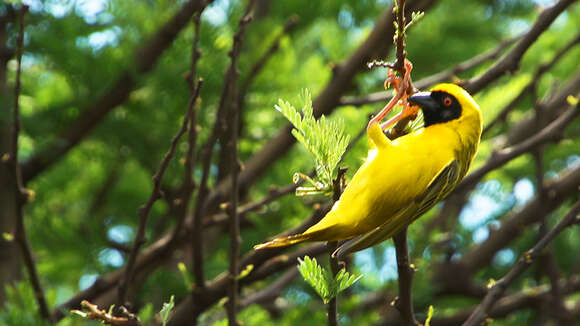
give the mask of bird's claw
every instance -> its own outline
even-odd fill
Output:
[[[386,78],[384,84],[385,89],[389,88],[389,86],[393,86],[395,95],[393,97],[377,115],[370,120],[367,129],[374,123],[379,123],[395,105],[400,104],[403,106],[403,112],[380,126],[384,130],[403,118],[408,116],[412,116],[411,110],[407,110],[408,103],[406,98],[414,92],[410,76],[413,66],[409,60],[405,59],[404,65],[405,69],[405,72],[402,77],[397,76],[397,71],[392,69],[388,69]]]

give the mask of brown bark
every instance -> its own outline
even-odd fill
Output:
[[[0,268],[0,307],[5,299],[4,286],[16,280],[20,279],[21,275],[20,270],[21,263],[20,256],[15,241],[9,241],[2,235],[7,234],[13,234],[15,230],[18,210],[18,190],[16,176],[10,162],[10,156],[12,140],[11,120],[12,93],[7,80],[7,62],[13,57],[13,51],[7,45],[8,35],[7,24],[13,20],[13,13],[9,12],[4,16],[0,16],[0,186],[0,260],[2,263],[2,268]]]

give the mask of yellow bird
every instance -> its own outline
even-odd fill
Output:
[[[366,160],[353,177],[340,198],[324,218],[301,234],[278,238],[256,246],[257,249],[285,246],[306,241],[329,241],[348,240],[334,253],[340,256],[367,248],[386,240],[411,223],[448,195],[459,183],[466,174],[477,151],[482,129],[482,119],[480,110],[477,104],[467,91],[454,84],[438,84],[428,92],[417,93],[406,99],[412,105],[404,107],[403,112],[380,127],[380,120],[386,114],[385,110],[378,115],[382,116],[370,121],[367,131],[369,150]],[[416,113],[420,107],[424,116],[424,127],[391,141],[384,134],[382,130],[408,115]]]

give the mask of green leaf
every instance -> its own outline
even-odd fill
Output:
[[[330,271],[319,265],[316,259],[305,256],[304,260],[298,259],[299,262],[298,269],[304,279],[318,294],[322,299],[325,304],[335,297],[341,292],[353,284],[363,276],[361,275],[357,277],[349,273],[344,269],[340,270],[335,277],[334,277]]]
[[[165,326],[169,320],[169,316],[171,312],[171,311],[174,307],[174,296],[172,295],[169,302],[167,303],[163,303],[163,306],[159,313],[160,316],[162,320],[162,325]]]
[[[293,105],[280,99],[275,107],[275,109],[282,113],[293,126],[292,135],[311,153],[315,160],[316,177],[312,179],[301,178],[313,187],[305,187],[309,189],[315,188],[315,191],[297,192],[297,195],[316,194],[322,193],[328,195],[332,194],[332,181],[334,177],[337,166],[346,150],[350,138],[344,134],[344,121],[340,121],[328,120],[323,114],[318,121],[313,117],[313,109],[311,95],[307,89],[303,89],[300,96],[301,115]]]

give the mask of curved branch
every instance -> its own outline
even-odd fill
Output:
[[[531,264],[536,257],[540,255],[542,250],[560,233],[566,228],[578,222],[578,217],[577,215],[580,211],[580,199],[570,210],[568,214],[530,250],[525,253],[508,273],[491,287],[488,293],[481,303],[470,316],[463,326],[474,326],[479,325],[487,316],[494,305],[510,284],[520,276]]]
[[[461,84],[469,93],[473,94],[477,93],[491,83],[507,73],[516,71],[519,67],[520,62],[524,54],[537,39],[569,5],[575,2],[575,0],[561,0],[543,11],[539,16],[532,27],[515,46],[489,69],[484,73]]]
[[[140,49],[136,50],[132,61],[136,64],[119,73],[117,80],[111,83],[111,87],[104,92],[99,98],[90,103],[94,103],[83,109],[81,114],[75,121],[70,124],[69,128],[60,134],[56,140],[37,152],[27,161],[22,164],[23,180],[25,184],[65,156],[66,153],[77,145],[105,118],[107,114],[119,105],[126,101],[130,94],[135,88],[138,75],[147,73],[152,69],[163,52],[170,47],[180,31],[187,23],[194,13],[203,8],[206,2],[210,2],[214,0],[190,0],[184,4],[178,12]]]

